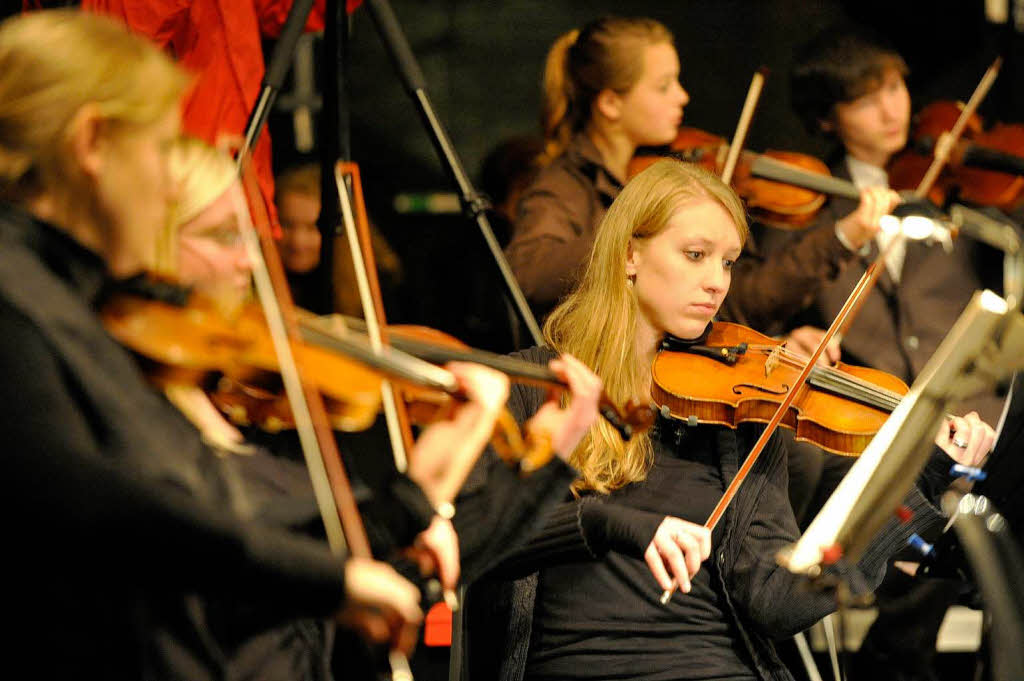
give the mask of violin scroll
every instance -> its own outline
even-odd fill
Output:
[[[635,400],[629,400],[624,407],[617,406],[607,395],[603,395],[598,406],[599,413],[620,435],[624,442],[628,442],[634,435],[645,432],[653,426],[658,412],[653,405],[641,403]]]

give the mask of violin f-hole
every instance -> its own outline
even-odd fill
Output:
[[[789,385],[784,384],[778,389],[774,389],[764,386],[746,383],[733,385],[732,390],[735,395],[742,395],[742,388],[750,388],[756,391],[774,395],[785,395],[789,390]]]

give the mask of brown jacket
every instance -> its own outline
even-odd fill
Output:
[[[589,256],[599,224],[609,206],[621,190],[621,185],[605,166],[598,150],[587,136],[581,133],[575,136],[566,151],[540,173],[519,201],[512,239],[506,251],[510,265],[538,318],[543,318],[576,283]],[[731,289],[722,310],[722,317],[768,332],[777,332],[783,321],[811,303],[816,292],[837,275],[842,263],[854,256],[839,241],[832,230],[808,230],[786,248],[766,257],[751,238],[733,273]]]
[[[520,198],[511,241],[506,249],[506,257],[537,317],[542,319],[577,282],[593,245],[597,229],[607,209],[621,190],[621,184],[605,167],[599,151],[584,133],[575,136],[565,152],[543,169]]]

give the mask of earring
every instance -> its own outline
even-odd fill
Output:
[[[626,281],[627,287],[632,288],[635,282],[636,277],[635,273],[631,275],[627,275]]]

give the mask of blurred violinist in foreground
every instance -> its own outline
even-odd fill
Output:
[[[246,209],[232,159],[200,141],[185,139],[177,142],[171,152],[171,173],[179,183],[175,225],[167,242],[176,245],[172,257],[166,258],[172,274],[201,293],[217,298],[225,310],[235,309],[250,296],[250,265],[240,238],[239,211]],[[375,534],[385,533],[393,547],[415,545],[433,567],[445,588],[454,589],[461,569],[459,544],[450,520],[433,513],[437,485],[451,486],[445,471],[450,461],[480,450],[490,417],[476,412],[472,403],[461,408],[454,422],[434,424],[423,433],[411,453],[409,478],[395,472],[387,488],[373,489],[373,497],[387,497],[379,501],[401,510],[401,519],[392,527],[376,527]],[[239,458],[239,467],[249,488],[250,504],[277,521],[308,526],[313,493],[304,470],[297,478],[293,469],[305,468],[280,457],[267,457],[257,450]],[[288,662],[293,670],[303,654],[322,665],[326,656],[313,647],[297,645],[309,637],[294,636],[292,627],[282,627],[247,642],[239,651],[239,663],[247,662],[244,654],[252,652],[264,676],[276,661]],[[205,395],[181,386],[168,393],[179,407],[196,422],[209,440],[229,442],[227,450],[236,451],[242,435],[214,411]],[[476,365],[449,364],[471,393],[484,394],[488,389],[508,383],[503,377]],[[507,474],[503,503],[509,512],[522,508],[537,511],[532,485]],[[575,404],[575,416],[585,419],[594,415],[588,397],[581,397]],[[508,524],[498,537],[507,542],[524,531],[514,524]],[[568,413],[555,409],[554,421],[543,426],[548,432],[565,435],[556,422]],[[351,669],[355,652],[342,642],[340,652],[346,659],[337,663]],[[494,520],[477,519],[475,531],[494,532]],[[501,473],[496,473],[484,498],[500,492]],[[258,438],[272,449],[284,434]],[[579,371],[572,365],[567,370],[579,394]],[[296,259],[295,249],[286,246],[282,259],[286,264]],[[280,214],[285,225],[292,216],[286,201]],[[470,551],[466,556],[469,567],[483,558]],[[274,518],[274,508],[286,510],[285,517]],[[281,654],[293,648],[294,660]],[[307,508],[306,515],[297,515],[298,508]],[[348,471],[358,477],[358,465]],[[341,440],[343,454],[348,442]]]
[[[217,652],[201,641],[206,597],[247,600],[255,617],[278,622],[363,608],[386,610],[398,632],[419,622],[418,594],[386,565],[338,559],[317,542],[240,518],[231,508],[224,473],[195,430],[146,385],[129,355],[107,336],[95,315],[109,281],[152,267],[156,241],[174,192],[167,170],[167,155],[178,133],[178,107],[186,78],[162,53],[108,20],[56,10],[8,20],[0,29],[0,68],[7,76],[0,85],[0,196],[3,200],[0,294],[5,344],[2,357],[12,410],[3,426],[11,492],[5,499],[15,554],[20,556],[15,611],[25,627],[11,651],[55,677],[72,673],[118,679],[188,675],[199,679],[216,666]],[[32,632],[52,631],[44,643]]]
[[[834,595],[808,589],[804,579],[777,565],[775,555],[800,535],[787,495],[786,440],[775,434],[713,532],[704,524],[764,426],[750,423],[735,430],[660,417],[653,430],[624,443],[605,423],[596,422],[570,458],[581,475],[564,492],[565,501],[524,549],[514,552],[470,593],[469,654],[472,678],[579,679],[777,679],[793,678],[776,654],[773,640],[801,631],[835,608]],[[652,364],[666,336],[689,342],[704,336],[728,293],[734,264],[748,235],[744,209],[734,191],[701,168],[673,160],[660,160],[633,178],[615,200],[598,228],[593,250],[579,284],[548,318],[544,330],[548,346],[523,352],[531,360],[543,363],[556,352],[570,352],[592,366],[613,400],[651,399]],[[857,566],[871,584],[880,581],[887,557],[905,544],[910,533],[943,521],[922,493],[928,475],[947,470],[952,462],[975,463],[991,442],[991,429],[975,429],[958,420],[957,443],[964,439],[965,448],[954,447],[945,437],[926,474],[905,500],[915,513],[909,523],[890,522]],[[537,389],[515,387],[510,404],[519,419],[528,417],[544,397]],[[661,590],[675,590],[663,606]]]
[[[175,189],[168,172],[168,156],[178,137],[180,100],[187,78],[158,50],[109,20],[76,12],[51,11],[11,19],[0,25],[0,306],[4,399],[10,410],[1,427],[11,491],[3,497],[18,592],[9,600],[20,626],[11,645],[14,666],[42,669],[45,676],[83,675],[106,678],[221,678],[229,662],[208,629],[219,608],[244,603],[250,625],[269,627],[312,617],[378,623],[366,630],[407,651],[412,646],[420,616],[418,591],[385,563],[334,556],[325,544],[239,513],[231,469],[203,441],[198,431],[145,382],[132,357],[110,338],[96,313],[114,282],[151,268]],[[507,380],[489,372],[466,384],[472,423],[446,422],[424,451],[427,461],[446,456],[492,424],[507,392]],[[228,228],[215,227],[209,234],[198,228],[193,238],[231,241]]]

